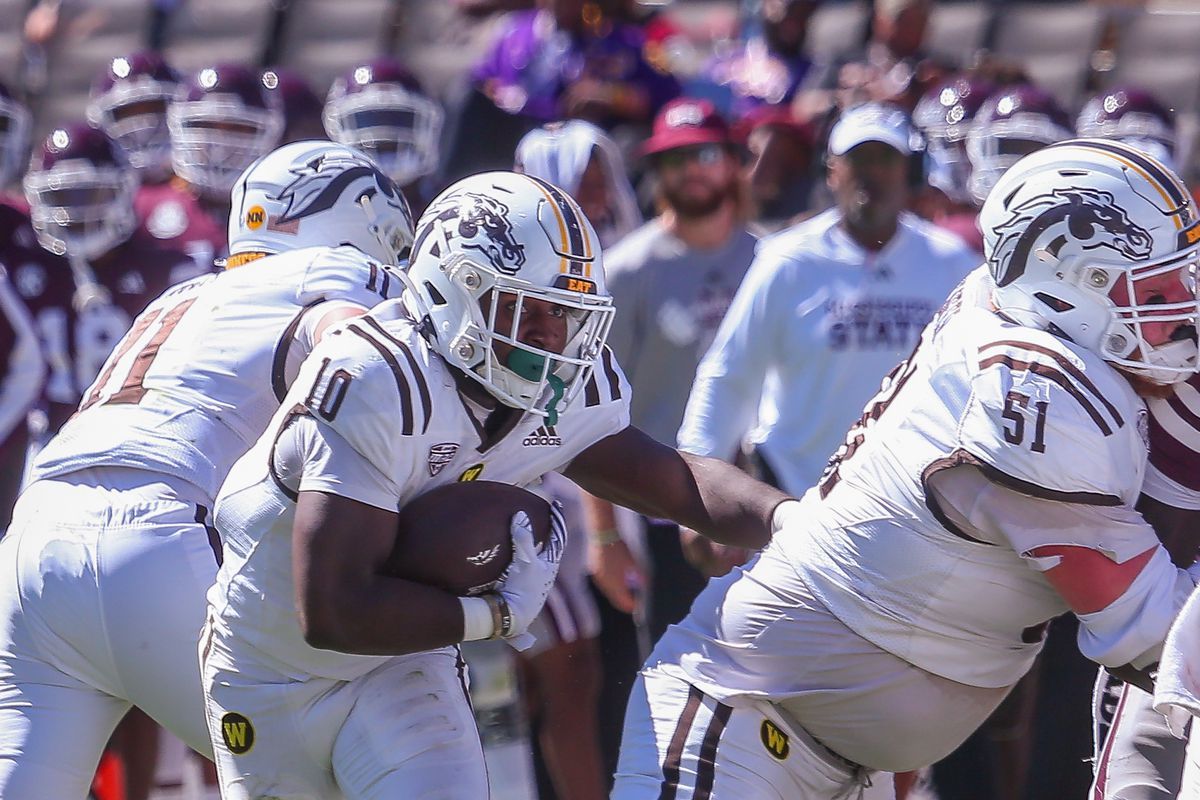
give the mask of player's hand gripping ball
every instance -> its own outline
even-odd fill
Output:
[[[520,487],[492,481],[466,481],[443,485],[418,496],[400,509],[397,536],[386,567],[389,574],[416,582],[438,587],[459,595],[475,595],[495,589],[513,559],[511,525],[514,514],[525,510],[532,524],[534,540],[539,553],[551,536],[551,507],[545,499]]]

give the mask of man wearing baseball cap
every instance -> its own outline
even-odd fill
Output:
[[[710,101],[682,98],[665,105],[654,121],[652,134],[640,151],[657,183],[658,215],[604,253],[608,288],[619,308],[608,342],[634,388],[631,419],[657,440],[673,445],[695,371],[753,257],[757,240],[746,230],[740,161],[729,126]],[[618,610],[633,611],[637,590],[645,589],[647,629],[652,640],[684,615],[704,583],[704,577],[683,560],[677,525],[641,518],[654,577],[650,586],[616,531],[612,504],[589,498],[590,560],[595,581]],[[694,555],[710,570],[716,552],[698,545]]]
[[[908,198],[911,123],[902,108],[874,102],[845,111],[831,131],[827,149],[828,181],[836,206],[763,241],[750,270],[697,373],[679,436],[680,449],[729,459],[747,439],[764,477],[798,496],[814,484],[886,374],[913,349],[924,325],[977,260],[957,239],[903,210]]]

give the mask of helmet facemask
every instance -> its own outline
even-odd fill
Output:
[[[154,180],[162,179],[169,174],[171,166],[171,143],[167,120],[167,108],[173,96],[174,88],[150,79],[140,79],[119,85],[93,100],[88,109],[89,120],[106,132],[124,153],[132,167]]]
[[[1075,264],[1059,264],[1057,278],[1038,282],[1021,282],[995,290],[997,304],[1020,322],[1054,330],[1098,354],[1112,365],[1155,384],[1166,385],[1188,379],[1200,368],[1196,329],[1200,308],[1197,298],[1197,273],[1200,251],[1200,243],[1163,258],[1127,266],[1079,259]],[[1177,272],[1188,299],[1174,302],[1143,302],[1147,297],[1158,293],[1144,289],[1146,282]],[[1148,339],[1145,326],[1180,322],[1172,340],[1153,346]]]
[[[240,102],[227,100],[216,96],[194,101],[177,100],[169,106],[167,119],[171,137],[174,170],[181,177],[201,190],[205,196],[226,202],[238,176],[257,159],[274,148],[282,132],[282,115],[272,110],[251,108]]]
[[[27,159],[32,120],[30,113],[25,107],[7,98],[0,91],[0,188],[7,186],[10,181],[15,181],[24,167]]]
[[[1200,366],[1196,329],[1200,305],[1197,301],[1197,270],[1200,248],[1199,244],[1172,256],[1121,270],[1085,269],[1086,280],[1100,289],[1100,284],[1117,281],[1107,296],[1113,304],[1111,324],[1105,333],[1100,352],[1104,359],[1155,384],[1172,384],[1189,378]],[[1149,280],[1158,284],[1178,272],[1178,280],[1189,299],[1173,302],[1144,302],[1143,295],[1162,297],[1158,291],[1142,289]],[[1155,346],[1149,342],[1145,326],[1180,322],[1170,340]],[[1114,302],[1113,293],[1130,298],[1128,303]]]
[[[331,138],[340,143],[356,147],[371,156],[393,180],[405,186],[436,169],[443,118],[443,112],[436,102],[396,84],[379,84],[329,101],[324,112],[324,125]]]
[[[31,209],[31,222],[40,244],[51,253],[93,259],[99,257],[129,238],[136,226],[133,198],[137,185],[136,174],[110,166],[75,166],[83,161],[66,161],[48,170],[31,172],[25,177],[24,186]]]
[[[437,287],[421,286],[415,295],[425,307],[417,311],[433,321],[440,353],[506,405],[546,417],[554,425],[560,410],[572,401],[587,382],[609,332],[614,310],[610,297],[563,288],[543,287],[484,267],[461,254],[453,256],[440,265],[451,288],[465,295],[463,303],[439,303],[440,292]],[[542,349],[518,339],[527,299],[543,300],[562,308],[566,318],[566,342],[561,353]],[[500,325],[500,309],[510,303],[515,307],[506,327]],[[502,360],[496,349],[497,343],[512,348]],[[448,311],[452,305],[461,308],[458,320],[449,318]]]
[[[971,162],[970,192],[977,202],[982,204],[1001,176],[1025,156],[1046,146],[1071,138],[1071,132],[1039,116],[1030,114],[992,121],[984,119],[973,128],[966,141],[966,151]]]

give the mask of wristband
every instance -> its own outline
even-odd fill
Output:
[[[491,610],[493,628],[492,635],[488,638],[506,638],[511,635],[513,621],[509,605],[501,593],[497,592],[489,592],[482,596]]]
[[[496,629],[490,604],[485,598],[475,597],[459,597],[464,619],[464,631],[462,641],[474,641],[492,638]]]
[[[619,531],[615,528],[607,528],[598,530],[592,531],[590,537],[590,541],[594,544],[602,547],[612,545],[622,540]]]

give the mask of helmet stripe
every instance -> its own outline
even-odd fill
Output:
[[[590,276],[592,255],[589,237],[575,202],[554,185],[528,174],[527,177],[540,187],[555,210],[559,223],[562,240],[561,253],[569,257],[570,273]],[[564,258],[560,271],[568,272],[567,263],[568,259]]]
[[[1170,208],[1169,212],[1178,230],[1185,226],[1185,220],[1181,218],[1184,213],[1190,210],[1190,201],[1185,189],[1172,177],[1167,169],[1154,159],[1130,147],[1111,142],[1088,140],[1073,140],[1050,145],[1047,149],[1074,146],[1097,150],[1111,157],[1132,169],[1148,181],[1159,193]]]

